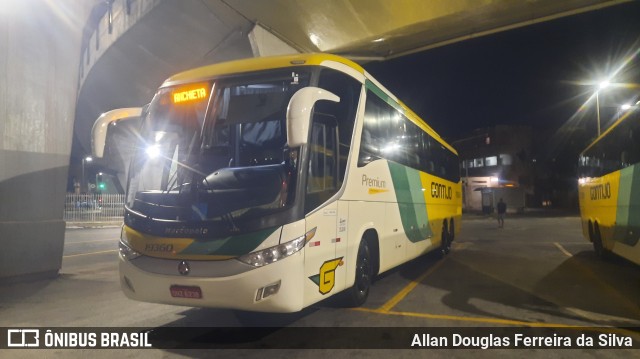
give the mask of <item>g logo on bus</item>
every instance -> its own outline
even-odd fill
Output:
[[[335,271],[338,266],[343,264],[342,257],[331,260],[325,261],[322,265],[319,270],[319,274],[309,277],[319,288],[319,292],[324,295],[330,292],[334,288],[335,284]]]
[[[190,271],[190,268],[189,263],[183,260],[178,265],[178,270],[181,275],[188,275]]]

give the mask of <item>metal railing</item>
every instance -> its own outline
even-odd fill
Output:
[[[72,194],[68,193],[65,198],[64,211],[64,220],[68,222],[122,222],[124,214],[124,206],[125,196],[122,194]]]

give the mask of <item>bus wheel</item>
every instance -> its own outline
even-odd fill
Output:
[[[597,222],[596,222],[593,229],[593,243],[594,251],[597,257],[602,260],[607,259],[607,251],[604,247],[602,242],[601,233],[599,229]]]
[[[443,257],[447,255],[450,251],[451,247],[451,238],[447,230],[446,220],[443,225],[441,240],[440,251],[440,256]]]
[[[357,307],[365,303],[369,293],[372,280],[372,264],[369,245],[367,239],[362,239],[359,246],[356,262],[355,279],[353,287],[350,289],[345,298],[348,306]]]
[[[454,241],[455,237],[455,230],[454,221],[452,217],[449,222],[449,227],[450,231],[449,236],[449,247],[451,247],[451,243]]]

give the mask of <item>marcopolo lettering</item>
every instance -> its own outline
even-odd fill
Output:
[[[172,244],[156,243],[147,243],[145,247],[145,251],[148,252],[172,252],[173,250],[173,246]]]
[[[432,198],[447,199],[452,199],[452,188],[451,186],[447,186],[436,182],[432,182],[431,185],[431,194]]]
[[[167,235],[204,235],[208,233],[208,228],[202,227],[188,228],[190,227],[180,227],[174,228],[170,227],[166,227],[164,230],[164,234]]]
[[[608,182],[604,184],[605,185],[601,184],[590,187],[590,199],[593,200],[600,200],[607,199],[611,198],[611,192],[610,183]]]

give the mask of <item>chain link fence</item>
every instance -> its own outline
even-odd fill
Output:
[[[68,193],[65,198],[64,215],[65,222],[90,223],[117,223],[122,222],[124,214],[124,204],[125,198],[124,194],[72,194]]]

